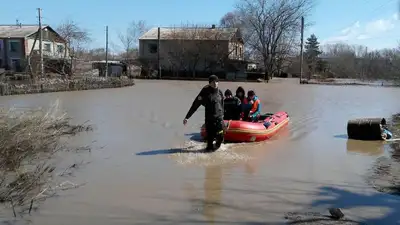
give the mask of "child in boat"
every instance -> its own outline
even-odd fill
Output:
[[[242,103],[244,103],[245,97],[246,99],[245,95],[245,91],[243,87],[241,86],[240,86],[236,89],[236,93],[235,97],[239,98]]]
[[[245,115],[247,114],[248,116],[248,121],[256,122],[261,114],[261,103],[259,99],[253,90],[249,90],[247,96],[248,94],[247,100],[248,98],[248,108],[250,109],[248,115],[246,112]]]
[[[239,98],[235,96],[233,96],[231,91],[228,89],[227,89],[224,94],[225,98],[224,99],[224,120],[240,120],[241,114],[241,102]]]
[[[243,119],[245,114],[244,113],[245,111],[249,111],[247,110],[246,109],[247,105],[248,107],[248,102],[246,97],[245,95],[245,91],[243,87],[241,86],[239,86],[236,91],[236,93],[235,97],[239,98],[239,99],[241,102],[240,110],[241,108],[241,114],[240,118]]]

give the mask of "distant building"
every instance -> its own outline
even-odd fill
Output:
[[[206,76],[211,73],[220,74],[221,78],[235,79],[236,78],[245,78],[246,63],[244,59],[244,44],[240,30],[237,28],[219,28],[214,26],[210,27],[196,27],[174,28],[160,28],[160,46],[158,46],[158,28],[151,29],[139,38],[139,59],[148,63],[148,67],[158,71],[158,57],[160,57],[160,66],[162,70],[180,76],[184,71],[193,77]]]
[[[256,70],[257,68],[257,63],[248,63],[247,66],[247,70],[251,70],[249,71],[253,70]]]
[[[25,61],[33,49],[35,55],[39,49],[39,39],[38,34],[39,30],[39,26],[35,25],[24,25],[21,24],[17,25],[0,25],[0,68],[3,68],[16,71],[20,71],[24,69]],[[65,49],[66,41],[53,29],[49,26],[42,26],[42,42],[43,56],[47,58],[62,58],[66,56],[69,57],[69,51]],[[36,36],[37,38],[35,43]]]

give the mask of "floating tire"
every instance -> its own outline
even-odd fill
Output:
[[[348,138],[352,139],[361,140],[384,140],[386,139],[383,128],[384,127],[386,126],[386,120],[383,118],[359,118],[361,119],[357,119],[349,120],[347,126],[347,132]]]

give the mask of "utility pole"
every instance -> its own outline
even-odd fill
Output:
[[[364,75],[365,76],[367,75],[367,71],[366,66],[371,62],[366,61],[368,60],[368,47],[365,47],[365,51],[363,55],[362,56],[361,61],[362,59],[362,79],[364,79]]]
[[[160,27],[158,27],[157,36],[158,41],[157,52],[158,69],[159,79],[161,79],[161,71],[160,56]]]
[[[43,53],[43,46],[42,41],[43,37],[42,32],[42,18],[41,14],[42,10],[41,8],[37,8],[38,12],[39,30],[39,45],[40,63],[40,77],[43,78],[44,76],[44,70]]]
[[[304,39],[303,41],[304,37],[304,17],[301,17],[301,38],[300,55],[300,84],[302,83],[303,71],[303,53]]]
[[[105,65],[106,67],[105,74],[106,72],[105,76],[107,79],[108,75],[108,26],[106,26],[106,46],[105,51],[106,55],[105,57],[106,65]]]

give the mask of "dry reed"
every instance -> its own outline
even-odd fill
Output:
[[[71,184],[68,181],[60,186],[50,188],[49,184],[53,177],[55,168],[52,164],[52,159],[55,153],[63,150],[67,150],[66,145],[59,141],[61,137],[75,134],[84,131],[88,131],[92,127],[80,125],[76,126],[69,123],[70,119],[66,114],[59,114],[59,102],[57,101],[47,112],[40,110],[33,110],[18,112],[18,110],[12,109],[4,113],[0,113],[0,202],[5,203],[9,202],[16,217],[16,207],[21,207],[29,205],[29,213],[32,208],[33,202],[43,197],[45,192],[59,188],[64,188],[65,184]]]

